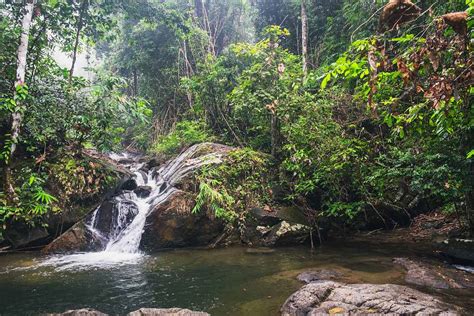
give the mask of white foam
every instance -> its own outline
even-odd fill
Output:
[[[112,267],[120,265],[138,264],[142,261],[145,255],[141,253],[130,253],[106,251],[96,252],[79,253],[68,255],[56,256],[50,257],[38,264],[37,267],[46,267],[50,266],[55,268],[57,271],[70,270],[78,270],[94,268],[103,268]]]

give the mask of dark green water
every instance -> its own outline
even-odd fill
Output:
[[[280,307],[289,295],[302,285],[294,279],[298,273],[307,268],[322,268],[336,270],[344,273],[347,282],[392,283],[403,284],[403,272],[391,264],[391,259],[396,256],[418,256],[423,252],[398,245],[382,246],[363,244],[326,246],[313,252],[306,248],[280,248],[271,253],[250,253],[244,248],[234,248],[211,250],[178,250],[158,253],[146,256],[133,263],[105,265],[65,267],[60,265],[40,265],[45,259],[38,254],[13,254],[0,256],[0,315],[33,315],[49,312],[63,312],[69,309],[89,307],[114,315],[122,315],[142,307],[180,307],[206,311],[214,315],[277,315]],[[474,307],[473,292],[439,293],[447,301],[456,301],[461,305]]]

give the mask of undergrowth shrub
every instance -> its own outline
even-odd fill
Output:
[[[202,168],[197,177],[200,184],[195,206],[192,213],[196,213],[206,209],[213,211],[218,218],[222,218],[227,221],[232,222],[246,215],[246,211],[253,207],[271,203],[271,184],[269,180],[271,173],[269,156],[248,148],[232,150],[221,165],[212,165]]]
[[[12,205],[8,200],[4,193],[0,191],[0,237],[2,236],[10,222],[15,221],[23,222],[33,227],[39,225],[44,225],[41,221],[42,216],[50,212],[55,213],[59,212],[58,199],[54,196],[45,188],[48,180],[48,174],[41,170],[34,170],[29,166],[24,166],[16,170],[15,186],[15,190],[17,194],[17,198]]]
[[[179,153],[179,151],[186,147],[194,144],[212,140],[213,139],[206,128],[205,124],[200,122],[188,121],[183,121],[178,123],[177,122],[175,129],[168,134],[158,138],[152,146],[151,153],[159,155],[170,155]]]

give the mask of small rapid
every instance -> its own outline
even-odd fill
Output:
[[[139,263],[145,255],[139,249],[140,244],[147,217],[155,208],[165,202],[178,190],[175,186],[178,182],[201,166],[221,162],[221,155],[214,153],[202,155],[198,155],[205,144],[198,144],[189,148],[174,159],[170,160],[159,168],[145,169],[142,156],[126,152],[119,154],[110,154],[109,157],[117,163],[128,169],[133,175],[130,179],[135,182],[134,189],[123,189],[118,192],[111,199],[114,203],[103,203],[85,219],[85,224],[94,240],[99,240],[102,245],[100,251],[78,253],[59,256],[55,255],[41,262],[39,266],[53,266],[60,270],[69,269],[79,269],[83,267],[103,267]],[[146,188],[147,194],[137,194],[136,188]]]

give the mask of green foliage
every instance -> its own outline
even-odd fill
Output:
[[[46,174],[39,174],[35,172],[28,167],[25,167],[18,171],[19,176],[17,178],[18,185],[15,187],[18,194],[18,203],[12,206],[7,203],[6,196],[0,192],[0,237],[10,221],[21,221],[33,226],[38,224],[43,216],[49,212],[58,212],[59,210],[56,203],[58,202],[57,198],[48,193],[44,188],[47,178]]]
[[[363,176],[364,185],[371,200],[396,200],[396,194],[402,186],[413,196],[429,200],[441,200],[443,204],[455,203],[461,200],[464,193],[463,184],[463,171],[466,163],[461,155],[452,153],[457,148],[451,144],[438,144],[433,142],[425,146],[415,143],[410,147],[403,148],[389,147],[387,153],[377,157],[373,164],[364,165]]]
[[[117,177],[116,174],[101,162],[85,157],[75,156],[63,153],[54,162],[46,163],[46,168],[49,174],[49,184],[59,196],[64,205],[70,202],[79,202],[90,199],[105,192],[109,188],[113,186]]]
[[[307,95],[305,102],[299,100],[292,109],[293,114],[288,121],[282,128],[286,141],[284,148],[286,158],[283,162],[283,168],[288,174],[290,183],[294,196],[310,194],[316,190],[321,190],[323,195],[323,205],[328,205],[334,201],[350,199],[347,195],[351,185],[347,180],[353,173],[357,165],[363,163],[368,149],[366,143],[362,140],[351,137],[344,132],[344,128],[333,119],[335,107],[340,106],[346,101],[343,94],[335,89],[327,94],[320,94],[317,99]]]
[[[208,182],[201,182],[199,186],[199,192],[196,198],[195,206],[192,211],[194,213],[198,213],[205,207],[209,208],[214,213],[217,218],[221,218],[227,221],[232,222],[237,216],[234,211],[231,210],[235,201],[225,190],[226,189],[219,191],[212,188],[223,184],[217,180],[213,179],[214,180],[208,180]]]
[[[230,102],[233,106],[234,123],[239,132],[239,138],[243,140],[253,148],[271,152],[271,115],[282,118],[285,110],[295,99],[299,98],[302,84],[302,73],[300,61],[298,57],[290,53],[279,45],[283,35],[284,37],[289,32],[274,25],[264,30],[267,38],[255,44],[240,44],[233,46],[232,50],[238,59],[243,61],[245,66],[236,80],[238,82],[228,96]]]
[[[158,138],[153,145],[151,149],[152,153],[160,155],[169,155],[176,154],[184,148],[194,144],[212,140],[212,139],[206,129],[205,125],[199,122],[189,121],[182,121],[176,124],[175,129],[168,134]]]
[[[270,167],[269,157],[260,153],[247,148],[231,151],[223,164],[204,167],[197,176],[200,184],[195,206],[192,212],[196,213],[207,209],[213,211],[218,218],[222,218],[227,221],[231,222],[239,218],[243,218],[250,207],[266,205],[271,202]]]
[[[425,14],[384,34],[378,32],[378,13],[386,2],[361,0],[307,1],[309,37],[309,72],[303,81],[300,30],[300,1],[273,0],[243,1],[234,0],[193,2],[143,0],[138,4],[131,2],[49,0],[39,5],[31,26],[26,83],[15,86],[17,45],[21,30],[22,6],[5,4],[0,19],[0,157],[4,163],[9,156],[11,145],[9,118],[15,110],[23,116],[14,171],[19,200],[8,206],[3,196],[0,217],[1,224],[16,219],[34,223],[58,203],[46,192],[58,192],[60,200],[70,201],[97,195],[110,183],[112,174],[80,154],[85,147],[103,151],[118,150],[124,145],[167,156],[195,143],[216,140],[245,148],[233,151],[223,165],[206,167],[198,176],[200,184],[194,211],[208,210],[231,222],[243,216],[249,207],[279,202],[298,203],[303,200],[321,215],[336,221],[356,221],[373,206],[385,201],[400,210],[409,207],[398,194],[424,200],[431,206],[468,210],[472,187],[473,139],[472,77],[466,69],[472,69],[472,44],[438,19],[441,14],[468,9],[468,37],[472,39],[474,4],[473,0],[417,1]],[[96,77],[90,82],[80,77],[69,79],[69,68],[61,68],[53,59],[53,48],[66,52],[73,52],[81,13],[83,18],[78,50],[95,47],[104,64],[96,69]],[[279,197],[272,196],[270,186],[278,187]],[[271,153],[271,158],[258,152]]]

